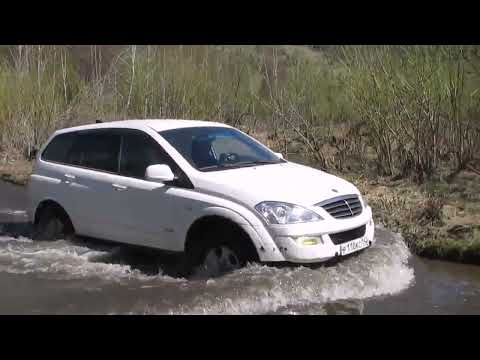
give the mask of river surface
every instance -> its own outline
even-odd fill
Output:
[[[332,266],[313,269],[303,267],[283,268],[254,265],[216,279],[188,280],[169,275],[169,262],[153,253],[145,253],[128,246],[101,243],[91,240],[44,242],[33,242],[28,236],[29,227],[24,210],[26,201],[24,188],[0,182],[0,314],[480,314],[480,267],[423,259],[411,254],[399,235],[377,226],[376,233],[377,243],[365,252]]]

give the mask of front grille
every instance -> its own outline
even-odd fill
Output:
[[[327,200],[316,205],[316,206],[320,206],[328,212],[332,217],[341,219],[351,217],[358,215],[362,213],[362,205],[358,196],[356,195],[346,195]]]
[[[332,241],[335,245],[343,244],[343,243],[347,242],[360,238],[365,235],[366,227],[366,225],[365,225],[346,231],[329,235]]]

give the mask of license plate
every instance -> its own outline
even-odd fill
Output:
[[[343,244],[340,245],[340,255],[347,255],[365,248],[369,246],[369,242],[365,237],[363,238],[351,241],[347,243]]]

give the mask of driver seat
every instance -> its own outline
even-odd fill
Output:
[[[203,167],[212,166],[217,164],[217,159],[214,157],[211,145],[212,140],[205,138],[198,138],[193,141],[192,146],[192,159],[196,166],[200,168]]]

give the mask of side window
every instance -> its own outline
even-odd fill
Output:
[[[67,162],[70,164],[113,173],[118,173],[118,164],[120,148],[120,135],[106,131],[96,131],[78,135],[74,144],[67,158]]]
[[[43,160],[61,163],[67,163],[67,155],[70,150],[71,149],[75,139],[75,133],[66,133],[55,136],[52,140],[47,146],[41,156]]]
[[[120,174],[126,176],[144,179],[146,168],[151,165],[160,164],[165,164],[172,166],[170,160],[159,144],[152,139],[149,135],[138,131],[127,131],[123,136],[122,150],[120,162]],[[171,171],[175,171],[173,167]]]

